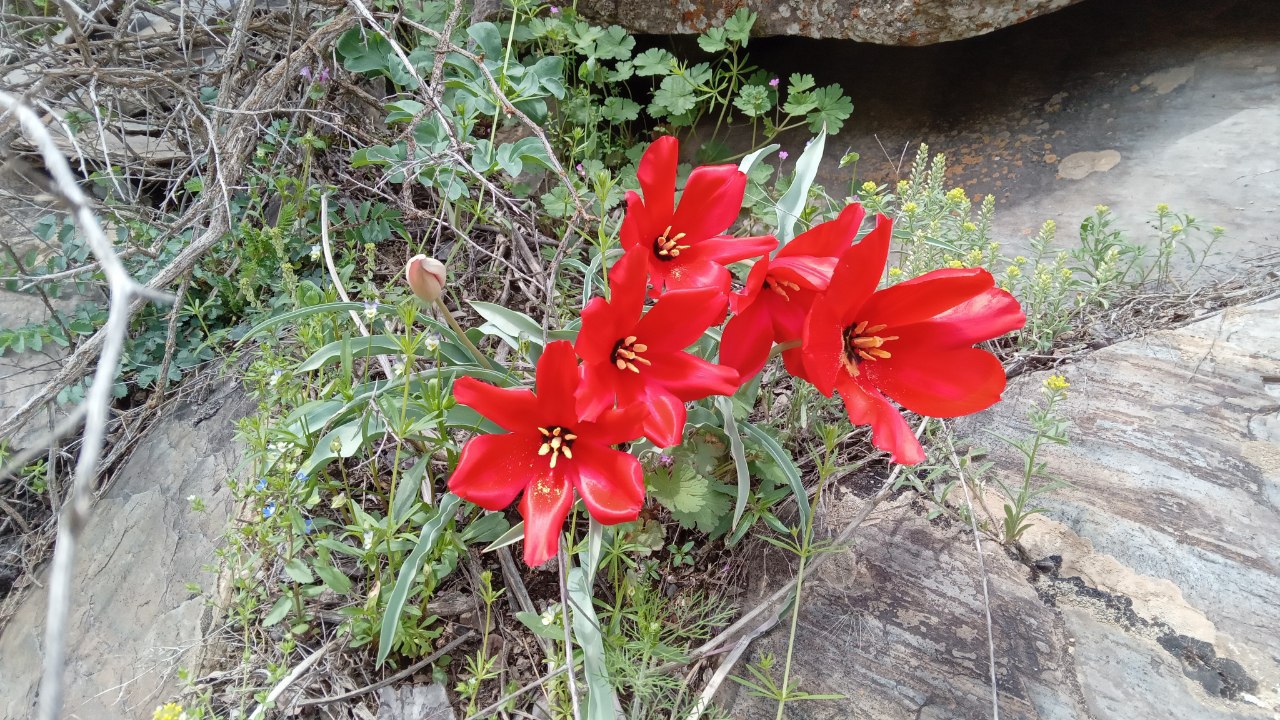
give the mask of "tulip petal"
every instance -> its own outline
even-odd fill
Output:
[[[643,504],[644,494],[643,472],[638,460],[630,454],[595,444],[579,443],[574,448],[574,464],[567,474],[573,481],[590,515],[602,524],[609,525],[635,520]]]
[[[652,227],[655,223],[651,216],[651,212],[640,195],[634,191],[627,191],[625,198],[627,207],[619,232],[619,239],[624,250],[628,250],[638,247],[651,248],[653,240],[662,228],[653,231]],[[661,221],[666,222],[665,218],[670,216],[664,216]]]
[[[865,211],[859,203],[847,205],[836,218],[815,226],[796,237],[778,251],[776,258],[807,256],[839,258],[851,245],[865,217]]]
[[[598,363],[584,363],[581,369],[581,379],[575,395],[577,414],[582,420],[593,421],[606,411],[614,406],[617,395],[613,380],[616,369],[606,361]]]
[[[896,354],[888,360],[862,363],[861,367],[871,382],[887,395],[908,409],[922,415],[945,418],[963,416],[986,409],[999,400],[1006,384],[1005,372],[999,360],[989,352],[974,348],[964,348],[938,352],[930,348],[921,348],[908,354]]]
[[[835,389],[837,379],[841,373],[845,373],[843,366],[844,343],[842,334],[843,328],[833,308],[820,297],[814,304],[806,318],[801,349],[807,378],[823,395],[830,397]]]
[[[753,236],[745,237],[718,236],[710,237],[695,244],[681,256],[681,259],[691,262],[708,260],[724,265],[762,256],[772,251],[777,245],[777,240],[772,236]]]
[[[927,332],[934,334],[934,344],[952,347],[966,346],[998,337],[1023,327],[1026,321],[1026,317],[1017,299],[1008,292],[999,288],[992,287],[964,303],[936,316],[930,321],[919,325],[928,326]]]
[[[762,289],[769,270],[770,260],[765,255],[753,264],[744,282],[744,286],[741,291],[730,294],[729,299],[730,310],[735,313],[740,313],[756,301]]]
[[[859,312],[859,320],[867,320],[877,324],[882,323],[895,327],[921,322],[965,303],[994,286],[994,280],[990,273],[980,268],[943,268],[894,285],[878,292],[870,298]]]
[[[668,448],[681,444],[685,425],[687,420],[687,409],[683,402],[672,394],[664,390],[655,388],[646,397],[647,414],[644,421],[644,435],[659,448]]]
[[[829,285],[833,273],[838,261],[838,257],[792,256],[774,259],[770,274],[776,279],[794,283],[807,290],[825,290]]]
[[[651,275],[656,291],[663,288],[667,290],[713,288],[727,295],[731,287],[732,277],[729,271],[721,264],[709,260],[685,261],[683,257],[680,261],[665,262],[657,261],[651,263]]]
[[[469,407],[508,431],[530,430],[535,426],[538,402],[533,393],[528,388],[500,388],[469,377],[462,377],[454,382],[452,389],[454,397],[458,403]]]
[[[496,511],[507,507],[547,463],[537,457],[537,440],[528,436],[513,434],[475,436],[463,446],[458,464],[448,481],[450,491],[462,498],[486,509]]]
[[[714,364],[689,354],[681,352],[668,354],[655,359],[652,366],[647,369],[646,378],[686,402],[700,399],[713,395],[732,395],[739,386],[737,371],[730,367]]]
[[[643,422],[650,409],[644,403],[632,403],[617,409],[607,410],[595,420],[588,423],[579,423],[580,435],[590,442],[608,446],[635,440],[643,436]]]
[[[739,215],[748,177],[733,164],[696,167],[689,176],[672,220],[673,233],[683,232],[695,244],[726,231]]]
[[[575,397],[579,379],[577,359],[570,342],[561,340],[548,343],[539,359],[536,371],[537,420],[543,424],[571,426],[578,420],[575,404]]]
[[[875,228],[844,253],[832,276],[828,289],[816,303],[824,305],[839,322],[846,324],[853,321],[857,312],[874,292],[879,283],[885,267],[892,230],[892,220],[882,215],[877,215]]]
[[[851,422],[855,425],[870,425],[872,429],[872,440],[875,447],[890,453],[893,461],[905,465],[914,465],[924,460],[925,456],[923,449],[899,411],[874,388],[866,387],[847,375],[838,385],[837,389],[844,403]]]
[[[660,296],[655,304],[636,325],[634,332],[638,339],[652,351],[667,352],[682,350],[700,339],[709,327],[725,316],[727,304],[726,296],[714,288],[700,288],[685,290],[672,290]]]
[[[720,347],[720,362],[737,370],[740,376],[740,381],[744,382],[759,373],[766,363],[774,340],[774,327],[765,303],[757,302],[729,320],[723,329]]]
[[[645,206],[652,218],[666,221],[674,215],[675,188],[677,179],[678,149],[678,140],[673,136],[664,136],[651,143],[642,156],[637,168],[637,178],[643,193]],[[654,232],[654,237],[665,228],[656,228]]]
[[[541,565],[557,554],[565,520],[572,505],[573,493],[570,483],[564,476],[564,471],[547,467],[537,475],[529,485],[520,502],[519,510],[524,522],[524,559],[529,566],[534,567]]]

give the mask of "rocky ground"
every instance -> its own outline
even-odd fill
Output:
[[[1280,302],[1229,309],[1183,329],[1155,332],[1096,352],[1064,370],[1071,387],[1072,445],[1049,451],[1050,466],[1071,484],[1046,498],[1048,512],[1025,538],[1031,563],[985,543],[1001,715],[1010,718],[1273,718],[1280,709],[1280,560],[1275,539],[1280,530]],[[862,153],[861,173],[891,181],[904,171],[912,147],[922,140],[953,159],[955,185],[998,196],[997,235],[1016,243],[1052,217],[1066,233],[1099,202],[1111,205],[1131,229],[1160,201],[1229,229],[1228,239],[1210,263],[1218,274],[1251,273],[1252,260],[1280,250],[1276,226],[1280,178],[1280,5],[1257,0],[1085,3],[983,38],[925,49],[798,45],[791,39],[753,42],[760,64],[810,72],[844,83],[858,105],[848,130],[830,144]],[[197,664],[201,638],[210,630],[214,549],[232,511],[225,480],[239,468],[230,425],[244,409],[233,389],[216,385],[166,414],[144,439],[96,508],[81,558],[74,610],[69,718],[137,718],[176,689],[176,669]],[[970,531],[963,525],[925,519],[923,507],[902,498],[877,510],[850,553],[826,564],[806,591],[802,606],[798,680],[808,692],[842,692],[846,701],[794,704],[792,718],[981,718],[992,713],[981,575]],[[28,594],[0,638],[0,716],[26,718],[34,696],[44,603],[38,571],[17,578]],[[1006,403],[963,425],[971,436],[986,428],[1018,433],[1043,377],[1031,374],[1014,381]],[[56,365],[57,356],[0,358],[0,413],[12,408]],[[827,527],[839,528],[864,500],[855,492],[838,493],[822,512]],[[771,717],[774,709],[725,685],[733,717]],[[0,294],[0,321],[42,317],[40,304]],[[785,632],[763,636],[744,662],[785,650]],[[885,96],[872,96],[858,78],[901,79]],[[833,191],[849,179],[833,171],[822,180]],[[1014,459],[997,453],[998,472],[1013,473]],[[1259,274],[1256,283],[1280,285],[1280,279]]]

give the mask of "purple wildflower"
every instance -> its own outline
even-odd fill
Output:
[[[768,81],[769,86],[776,89],[780,83],[780,79],[775,77]]]
[[[299,75],[308,81],[312,81],[312,72],[310,66],[304,66],[299,70]]]
[[[785,150],[781,150],[778,154],[779,159],[785,161],[789,157],[789,153]]]

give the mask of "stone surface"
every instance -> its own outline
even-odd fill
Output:
[[[233,437],[233,422],[247,410],[237,385],[223,383],[215,385],[202,403],[187,402],[157,423],[140,443],[94,511],[83,536],[78,556],[68,650],[67,689],[64,717],[86,720],[132,720],[149,716],[153,707],[177,691],[176,670],[196,664],[211,615],[204,595],[187,588],[189,582],[211,592],[215,578],[205,566],[217,564],[213,552],[231,515],[232,501],[226,478],[237,472],[241,456]],[[0,636],[0,719],[17,720],[29,717],[35,705],[42,651],[46,597],[43,590],[32,589]],[[202,498],[206,508],[201,512],[194,511],[191,498]]]
[[[29,350],[21,353],[7,352],[0,356],[0,419],[7,418],[59,371],[61,359],[65,354],[62,348],[53,343],[48,343],[39,352]],[[37,296],[0,290],[0,328],[13,328],[46,321],[50,316],[46,307]],[[16,447],[22,447],[30,440],[34,440],[47,430],[47,423],[42,416],[39,422],[33,422],[20,429],[10,441]],[[68,303],[60,302],[64,312]]]
[[[1064,409],[1072,419],[1072,444],[1045,450],[1049,468],[1071,483],[1043,498],[1048,511],[1023,538],[1032,563],[1024,564],[990,541],[983,544],[990,589],[1001,717],[1049,719],[1275,718],[1280,705],[1280,486],[1280,299],[1236,309],[1193,325],[1108,347],[1063,370],[1072,385]],[[850,553],[832,558],[804,589],[795,676],[805,692],[846,694],[847,700],[791,704],[789,718],[984,718],[992,716],[984,603],[972,535],[967,526],[944,520],[926,521],[922,502],[901,497],[873,513]],[[1046,372],[1016,379],[999,406],[962,424],[959,433],[992,442],[983,431],[1025,437],[1028,405],[1039,397]],[[772,718],[775,706],[733,688],[724,692],[733,718]],[[786,655],[785,623],[760,640],[747,660]],[[850,494],[829,503],[824,522],[837,530],[863,501]],[[1021,460],[1002,450],[995,453],[996,471],[1007,484],[1020,482]],[[1000,498],[989,493],[986,504],[1000,513]]]
[[[456,716],[451,706],[444,686],[437,683],[428,684],[411,684],[394,687],[382,687],[378,693],[378,720],[455,720]]]
[[[1071,5],[1079,0],[916,0],[912,2],[897,0],[696,0],[655,0],[649,3],[630,0],[585,0],[577,4],[578,11],[586,17],[619,24],[635,32],[658,34],[698,33],[721,24],[743,6],[759,15],[752,34],[836,38],[888,45],[926,45],[977,36]]]
[[[1061,246],[1070,246],[1080,222],[1098,204],[1108,204],[1133,241],[1154,242],[1147,222],[1159,202],[1195,216],[1206,228],[1218,224],[1228,231],[1208,264],[1224,274],[1240,272],[1252,258],[1280,251],[1280,72],[1280,4],[1269,0],[1132,0],[1081,4],[984,37],[924,48],[890,48],[783,38],[752,41],[752,61],[784,78],[791,72],[813,73],[819,85],[840,82],[856,106],[843,131],[830,142],[819,180],[833,196],[849,191],[855,168],[837,168],[834,159],[850,149],[860,154],[856,177],[892,185],[905,176],[920,142],[949,157],[949,183],[976,195],[993,195],[997,201],[994,235],[1007,246],[1024,246],[1047,218],[1057,221]],[[809,135],[805,129],[782,135],[782,145],[795,159]],[[1108,151],[1106,162],[1079,166],[1075,154]],[[1191,261],[1180,252],[1173,260],[1186,267]]]

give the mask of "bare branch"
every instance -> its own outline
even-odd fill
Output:
[[[129,329],[130,304],[136,299],[159,295],[134,281],[116,255],[76,178],[49,131],[33,110],[8,93],[0,92],[0,105],[16,114],[24,131],[34,142],[55,182],[55,189],[71,210],[72,217],[101,266],[110,286],[110,303],[102,350],[91,385],[83,403],[86,413],[84,434],[69,497],[59,524],[50,580],[45,639],[45,653],[37,714],[38,720],[56,720],[61,715],[65,666],[67,620],[69,616],[76,544],[90,513],[92,491],[98,463],[103,447],[113,387]]]

